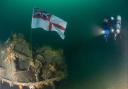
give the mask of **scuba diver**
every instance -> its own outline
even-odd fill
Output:
[[[110,34],[110,22],[109,18],[105,18],[103,23],[104,27],[103,25],[103,30],[102,33],[104,34],[104,38],[107,42]]]
[[[116,40],[118,35],[120,34],[121,26],[121,17],[119,14],[116,18],[116,20],[114,17],[106,18],[104,20],[103,32],[102,32],[104,35],[104,39],[107,41],[110,37],[111,35],[114,39],[115,40]]]

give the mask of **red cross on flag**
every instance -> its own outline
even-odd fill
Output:
[[[47,31],[53,31],[57,32],[62,39],[66,38],[65,37],[64,33],[67,25],[67,22],[58,17],[54,15],[52,15],[41,10],[37,8],[33,10],[32,20],[31,27],[32,29],[41,28]]]

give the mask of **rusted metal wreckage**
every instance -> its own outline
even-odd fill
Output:
[[[54,89],[55,88],[54,83],[55,81],[59,81],[65,78],[64,70],[64,66],[63,61],[61,65],[60,59],[62,62],[61,58],[61,56],[60,54],[56,54],[57,51],[52,50],[46,47],[45,49],[44,47],[43,51],[44,53],[44,50],[49,53],[47,53],[43,54],[45,55],[47,59],[45,60],[44,60],[42,55],[40,52],[42,52],[42,48],[39,52],[40,54],[36,55],[38,57],[32,57],[31,52],[32,51],[29,46],[27,42],[22,38],[21,37],[17,37],[17,35],[13,35],[13,36],[12,40],[8,40],[1,48],[0,46],[0,81],[3,83],[7,83],[11,86],[9,87],[13,87],[13,85],[19,86],[19,89],[23,89],[23,87],[27,87],[30,89],[41,89],[46,87],[50,85],[51,87],[52,85]],[[60,62],[56,61],[53,62],[53,59],[56,59],[55,58],[60,60],[58,61]],[[56,62],[57,62],[59,63],[57,64]],[[50,62],[48,61],[51,60]],[[39,72],[42,71],[44,72]],[[40,60],[41,58],[41,62]],[[42,75],[39,75],[40,74]]]
[[[55,81],[59,81],[62,79],[60,78],[56,78],[48,79],[43,81],[35,82],[25,83],[21,82],[13,81],[6,79],[5,79],[1,77],[0,78],[0,79],[3,85],[4,81],[5,82],[9,84],[11,88],[12,87],[14,86],[12,85],[16,85],[19,86],[19,89],[23,89],[23,87],[28,87],[30,89],[39,89],[43,87],[44,86],[46,86],[50,84],[51,85],[54,87],[53,81],[54,82]]]

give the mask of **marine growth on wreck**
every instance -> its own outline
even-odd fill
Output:
[[[55,88],[55,84],[54,83],[55,81],[59,81],[63,79],[67,76],[66,63],[65,65],[64,59],[63,50],[59,49],[54,49],[48,46],[42,47],[40,47],[33,51],[33,48],[30,43],[26,41],[23,35],[19,34],[14,34],[10,37],[9,37],[7,41],[0,45],[1,46],[0,49],[0,81],[1,79],[2,83],[4,82],[8,83],[12,88],[13,86],[14,85],[19,86],[19,89],[23,89],[23,87],[27,87],[31,89],[47,89],[47,87],[51,87],[50,89]]]

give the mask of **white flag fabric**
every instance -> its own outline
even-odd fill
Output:
[[[43,11],[39,9],[34,9],[33,11],[32,20],[31,27],[32,29],[41,28],[47,31],[53,31],[57,32],[62,39],[66,38],[65,37],[64,33],[67,25],[67,22],[58,17],[54,15],[52,15]]]

